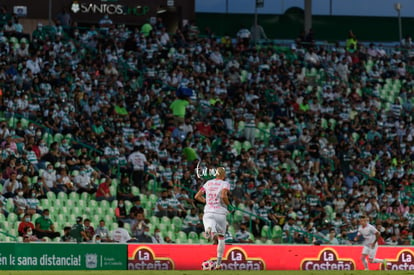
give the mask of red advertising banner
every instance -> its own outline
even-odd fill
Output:
[[[300,246],[302,245],[280,246],[240,245],[226,245],[226,249],[222,261],[224,269],[229,270],[360,270],[364,269],[360,257],[362,250],[362,246]],[[132,244],[128,246],[128,270],[201,270],[201,263],[207,260],[215,260],[217,247],[213,245],[162,245]],[[399,247],[379,246],[376,258],[383,259],[387,259],[387,270],[414,270],[414,252],[412,247]],[[383,264],[369,264],[370,270],[380,270],[384,269]]]

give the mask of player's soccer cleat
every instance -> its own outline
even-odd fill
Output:
[[[216,262],[214,269],[212,270],[222,270],[223,268],[224,267],[220,264],[217,264]]]
[[[211,231],[211,228],[208,228],[207,231],[204,232],[204,236],[209,242],[213,239],[213,235]]]
[[[366,271],[369,271],[369,269],[367,268],[363,269]]]
[[[384,270],[387,270],[387,261],[388,260],[384,259],[382,265],[383,263]]]

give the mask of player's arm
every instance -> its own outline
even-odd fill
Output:
[[[358,231],[355,237],[354,238],[354,242],[357,242],[359,239],[361,235],[362,234]]]
[[[221,194],[221,198],[223,202],[224,202],[226,206],[229,206],[230,205],[229,194],[229,190],[227,189],[223,189]]]
[[[377,231],[375,233],[375,239],[372,245],[372,246],[376,246],[375,245],[380,237],[380,233],[381,232]]]
[[[206,203],[206,198],[205,200],[204,193],[205,193],[204,188],[201,188],[196,194],[194,197],[194,199],[204,204]]]

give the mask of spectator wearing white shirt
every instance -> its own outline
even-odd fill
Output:
[[[223,65],[224,61],[222,56],[218,48],[217,48],[210,54],[209,58],[213,65],[220,67]]]
[[[120,154],[119,150],[118,149],[115,145],[114,142],[111,142],[109,146],[106,146],[104,150],[104,154],[103,158],[108,159],[109,162],[113,164],[116,164],[117,159]]]
[[[306,53],[304,58],[308,65],[316,67],[319,67],[320,65],[320,57],[315,53],[313,48],[310,48]]]
[[[164,243],[164,239],[163,239],[159,228],[155,228],[154,231],[154,235],[152,237],[152,243],[164,244],[162,243]]]
[[[139,146],[135,146],[134,149],[133,153],[131,153],[128,157],[128,164],[130,165],[132,172],[132,176],[133,184],[138,187],[142,190],[147,188],[144,186],[144,176],[145,172],[144,170],[146,165],[148,165],[147,159],[144,153],[144,147],[145,146],[141,145]]]
[[[40,58],[37,57],[37,54],[33,54],[29,60],[27,60],[26,64],[26,68],[31,71],[34,75],[39,74],[41,71],[41,62]]]
[[[93,183],[93,178],[92,178],[87,174],[85,166],[82,166],[80,169],[79,174],[75,176],[73,180],[74,184],[77,189],[77,193],[82,193],[86,192],[90,194],[96,193],[97,189]]]
[[[6,198],[14,197],[15,196],[18,189],[22,189],[22,185],[20,181],[17,180],[17,173],[15,172],[11,172],[10,177],[10,178],[5,181],[3,185],[2,191],[2,195]]]
[[[56,194],[61,191],[63,191],[63,189],[58,188],[57,183],[57,181],[56,170],[54,169],[52,164],[48,164],[45,171],[44,170],[42,174],[43,186],[43,191],[46,193],[50,191],[56,193]]]
[[[237,32],[236,36],[237,35],[238,40],[242,42],[244,46],[248,46],[250,42],[251,34],[250,30],[248,30],[245,26],[241,26],[241,29]]]
[[[14,212],[18,215],[20,216],[21,215],[25,212],[27,206],[27,202],[25,198],[24,199],[24,194],[23,189],[17,189],[17,197],[16,195],[13,199],[14,207]]]
[[[132,239],[129,233],[124,227],[124,222],[122,221],[118,221],[118,228],[113,231],[112,234],[112,240],[113,242],[122,243],[126,243]]]
[[[247,227],[245,224],[241,224],[239,230],[236,232],[235,237],[234,239],[236,243],[253,243],[253,242],[250,237],[250,233],[247,231]]]

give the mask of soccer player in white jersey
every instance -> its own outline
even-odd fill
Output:
[[[361,216],[359,220],[360,224],[357,235],[353,241],[357,241],[361,235],[363,238],[363,248],[361,258],[362,262],[364,266],[365,270],[369,270],[368,265],[366,258],[368,256],[369,263],[383,263],[385,270],[387,267],[387,261],[384,259],[379,259],[375,258],[376,253],[378,248],[378,241],[380,234],[378,230],[372,225],[368,223],[368,218],[365,216]]]
[[[195,195],[195,199],[200,202],[205,204],[204,210],[203,221],[205,232],[205,236],[210,242],[216,234],[218,239],[217,254],[217,261],[214,269],[222,269],[221,263],[224,251],[225,243],[225,234],[227,221],[225,220],[228,213],[227,207],[228,207],[230,203],[228,195],[229,194],[230,186],[228,182],[224,180],[226,175],[225,167],[217,167],[216,179],[208,180]]]

